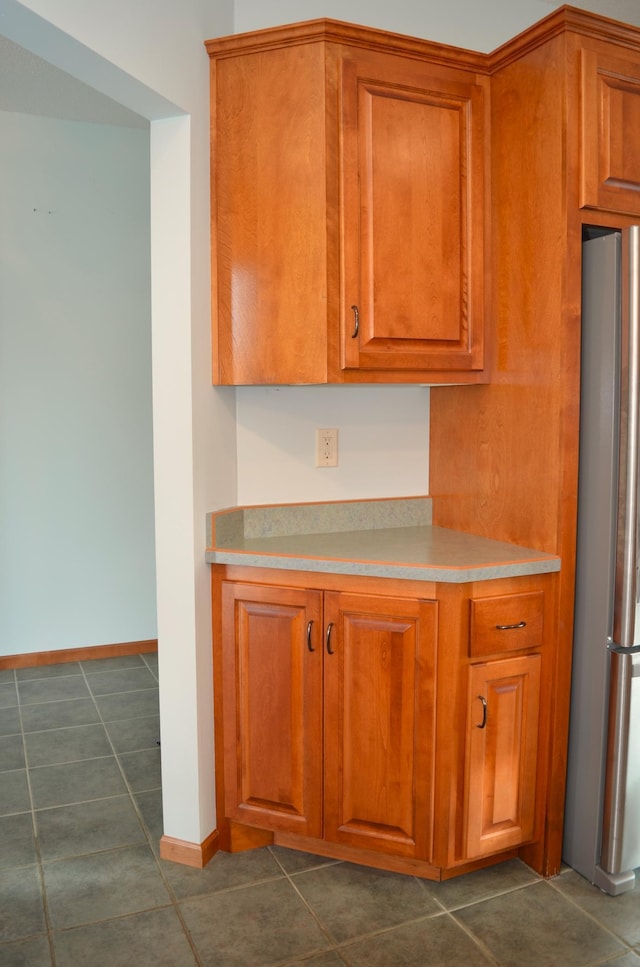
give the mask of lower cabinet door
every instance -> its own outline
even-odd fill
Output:
[[[532,839],[534,831],[541,656],[536,654],[472,665],[469,670],[468,715],[465,772],[465,858],[470,859],[490,854],[522,844]]]
[[[325,591],[325,626],[327,630],[325,653],[325,802],[324,839],[392,854],[430,860],[432,851],[432,803],[435,731],[434,718],[434,697],[437,602]]]
[[[222,655],[225,812],[229,818],[245,824],[317,837],[322,835],[322,595],[321,591],[225,582],[222,589]]]

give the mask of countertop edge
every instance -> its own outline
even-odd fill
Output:
[[[220,564],[300,571],[428,581],[442,583],[460,583],[558,572],[560,568],[560,559],[556,557],[462,567],[435,566],[427,565],[421,566],[388,562],[371,562],[336,560],[234,551],[226,549],[209,549],[206,554],[206,563],[211,564]]]

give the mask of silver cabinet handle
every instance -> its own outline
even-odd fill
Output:
[[[519,622],[514,624],[503,624],[505,625],[498,624],[495,626],[497,630],[509,630],[520,629],[526,627],[527,622],[523,620]]]
[[[352,338],[356,338],[358,336],[359,328],[359,310],[357,305],[352,305],[351,308],[354,314],[354,327],[351,336]]]
[[[307,647],[309,652],[314,652],[315,650],[312,644],[311,633],[312,632],[313,620],[310,620],[307,625],[307,631],[306,635]]]
[[[476,696],[482,704],[483,714],[482,722],[476,726],[479,729],[485,729],[487,722],[487,702],[485,697],[481,695]]]
[[[331,646],[331,634],[333,627],[333,622],[330,622],[327,627],[326,636],[326,650],[329,655],[334,655],[334,650]]]

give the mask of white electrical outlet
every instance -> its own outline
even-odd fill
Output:
[[[338,430],[335,428],[318,428],[316,431],[316,467],[338,467]]]

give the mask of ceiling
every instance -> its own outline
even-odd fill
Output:
[[[54,66],[21,46],[0,35],[0,110],[75,121],[141,128],[148,127],[148,120]],[[640,27],[640,0],[574,0],[575,6]],[[541,7],[555,8],[562,4],[556,0],[541,0]]]
[[[5,37],[0,34],[0,110],[66,120],[141,128],[148,127],[148,120],[133,112]]]

